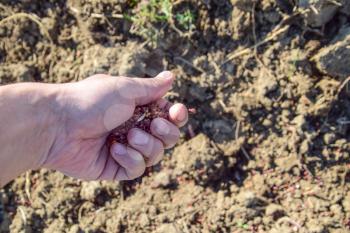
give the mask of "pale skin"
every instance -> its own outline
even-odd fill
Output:
[[[8,85],[0,87],[0,188],[22,173],[32,169],[47,168],[59,171],[67,175],[84,180],[132,180],[142,175],[147,167],[157,164],[162,158],[165,149],[175,146],[180,134],[179,128],[187,123],[188,115],[187,108],[182,104],[171,104],[162,98],[171,87],[174,77],[172,73],[166,71],[153,78],[145,79],[122,77],[112,77],[105,75],[96,75],[80,82],[65,84],[50,84],[28,83]],[[169,112],[169,119],[155,118],[151,124],[151,134],[136,128],[130,130],[128,134],[128,145],[116,143],[109,147],[105,143],[107,137],[112,130],[130,118],[136,106],[148,104],[155,101]]]

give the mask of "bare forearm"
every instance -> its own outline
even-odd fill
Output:
[[[55,139],[55,132],[57,129],[55,125],[56,117],[54,113],[56,108],[55,103],[56,95],[57,91],[55,85],[43,84],[35,84],[29,83],[27,84],[19,84],[0,87],[0,187],[4,185],[12,179],[29,169],[34,169],[38,168],[48,152]]]

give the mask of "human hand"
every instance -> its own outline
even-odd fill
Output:
[[[59,125],[54,142],[45,158],[41,159],[43,167],[58,170],[69,176],[87,180],[128,180],[137,178],[143,174],[146,167],[154,165],[160,161],[164,152],[164,148],[169,148],[175,145],[180,135],[179,128],[187,122],[188,112],[185,106],[181,104],[172,105],[162,98],[170,88],[174,78],[171,72],[166,71],[161,73],[155,78],[145,79],[121,77],[112,77],[105,75],[96,75],[77,83],[64,84],[61,89],[61,93],[57,99],[59,103]],[[112,130],[126,121],[132,116],[136,106],[148,104],[156,101],[163,108],[169,110],[169,120],[157,118],[152,121],[150,133],[135,128],[130,130],[128,134],[128,145],[116,143],[109,148],[106,144],[106,139]]]

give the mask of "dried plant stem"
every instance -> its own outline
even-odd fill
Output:
[[[298,15],[302,14],[306,14],[309,10],[307,9],[305,10],[296,12],[295,14],[286,17],[278,24],[274,30],[267,35],[263,40],[256,43],[254,45],[247,48],[242,49],[237,52],[235,51],[227,55],[227,59],[221,64],[221,66],[225,65],[228,62],[236,58],[249,53],[253,50],[260,46],[261,46],[275,39],[280,35],[285,32],[290,28],[290,25],[286,25],[286,21],[287,22],[292,18]]]
[[[30,172],[28,172],[30,171],[26,172],[26,177],[25,188],[25,192],[27,196],[28,200],[31,200],[31,196],[30,191],[31,185],[30,176]]]
[[[243,49],[237,52],[234,52],[230,54],[228,54],[227,59],[223,62],[221,66],[234,59],[243,55],[245,55],[251,52],[252,49],[256,49],[256,48],[269,42],[274,39],[281,34],[285,32],[289,29],[289,25],[287,25],[283,27],[273,31],[270,35],[263,40],[250,47]]]
[[[173,59],[178,60],[186,64],[196,70],[196,71],[201,73],[205,73],[205,71],[199,67],[196,66],[192,64],[192,63],[185,59],[181,57],[178,56]]]

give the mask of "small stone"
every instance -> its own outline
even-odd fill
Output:
[[[339,35],[327,46],[321,49],[312,59],[316,64],[317,68],[322,72],[336,78],[344,79],[350,76],[350,66],[347,64],[350,64],[350,27],[340,29]]]
[[[263,124],[262,122],[263,126],[268,127],[269,127],[273,124],[271,120],[267,119],[264,119]]]
[[[6,28],[2,27],[0,27],[0,35],[1,37],[6,36],[6,32],[7,32]]]
[[[256,174],[252,177],[252,181],[254,189],[255,192],[260,195],[263,196],[264,194],[267,190],[266,190],[267,188],[265,184],[265,179],[263,175],[256,173],[258,174]]]
[[[282,116],[287,117],[291,115],[289,114],[291,114],[289,110],[285,109],[283,110],[282,111]]]
[[[150,225],[150,220],[147,214],[143,213],[142,213],[139,218],[139,222],[142,227],[145,227]]]
[[[163,171],[159,173],[154,177],[154,180],[151,185],[152,188],[166,188],[170,186],[172,182],[171,180],[171,176],[169,171]]]
[[[160,225],[156,230],[155,233],[165,233],[163,232],[170,233],[177,233],[179,232],[174,225],[175,224],[164,224]]]
[[[323,225],[321,225],[319,221],[315,220],[311,220],[306,224],[308,229],[307,233],[308,232],[313,233],[321,233],[326,232],[323,230],[325,230]]]
[[[94,201],[97,195],[101,193],[101,186],[99,182],[97,181],[94,181],[90,182],[83,182],[81,188],[80,194],[81,198],[87,200]]]
[[[349,212],[350,212],[350,195],[346,195],[348,196],[345,196],[344,200],[342,201],[342,205],[344,209],[344,211]]]
[[[309,144],[308,140],[304,140],[301,144],[299,152],[302,154],[304,154],[308,152],[310,148],[310,144]]]
[[[290,108],[291,104],[289,101],[286,101],[281,104],[281,108],[286,109]]]
[[[332,206],[331,204],[330,211],[336,215],[337,216],[342,216],[343,213],[342,208],[339,204],[333,204]]]
[[[287,157],[276,158],[275,162],[279,168],[280,168],[284,171],[287,172],[291,171],[292,168],[299,165],[298,164],[299,161],[296,155],[290,155]]]
[[[216,205],[218,209],[223,209],[225,206],[225,198],[224,193],[222,190],[218,192],[216,200]]]
[[[327,144],[332,144],[334,143],[336,139],[336,135],[333,133],[326,133],[323,138],[326,145]]]
[[[157,215],[158,211],[157,207],[152,205],[152,206],[149,207],[148,212],[149,214],[153,216]]]

